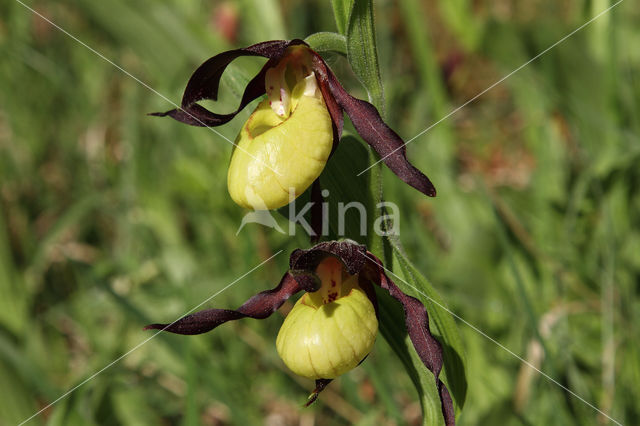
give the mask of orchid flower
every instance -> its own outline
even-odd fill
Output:
[[[269,317],[287,300],[298,292],[304,292],[284,320],[276,340],[277,352],[288,368],[298,375],[315,380],[316,386],[307,403],[312,404],[324,388],[335,378],[354,368],[365,359],[373,347],[378,329],[378,318],[376,294],[372,285],[378,285],[403,305],[406,329],[415,349],[425,366],[433,373],[440,398],[445,425],[455,425],[453,402],[446,386],[439,377],[443,364],[442,347],[430,332],[427,310],[417,299],[403,293],[387,275],[381,261],[363,246],[349,240],[321,242],[309,250],[297,249],[290,255],[290,267],[276,288],[256,294],[236,310],[210,309],[191,314],[169,324],[151,324],[144,329],[155,329],[186,335],[206,333],[226,322],[243,318],[263,319]]]
[[[273,209],[282,207],[301,194],[317,180],[341,138],[343,127],[343,112],[348,115],[358,133],[380,156],[385,164],[403,181],[429,196],[435,196],[436,190],[428,178],[408,161],[403,140],[385,124],[376,108],[368,102],[352,97],[341,85],[325,61],[302,40],[296,39],[290,41],[278,40],[262,42],[248,47],[223,52],[207,60],[193,73],[185,89],[180,108],[151,115],[171,117],[188,125],[214,127],[227,123],[252,101],[266,94],[266,98],[260,102],[243,127],[235,142],[227,177],[228,189],[233,200],[241,206],[254,209]],[[269,59],[258,74],[247,84],[239,106],[236,111],[226,114],[213,113],[196,102],[203,100],[217,100],[220,79],[225,69],[232,61],[241,56],[261,56]]]

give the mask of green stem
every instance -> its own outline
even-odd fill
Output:
[[[385,109],[384,92],[379,65],[377,45],[375,32],[373,0],[355,0],[349,18],[349,24],[347,30],[347,56],[352,69],[358,78],[368,91],[369,100],[378,110],[383,118]]]

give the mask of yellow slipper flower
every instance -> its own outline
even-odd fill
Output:
[[[377,298],[373,286],[377,285],[402,304],[405,314],[405,326],[416,351],[427,369],[433,373],[442,404],[442,412],[446,426],[455,424],[454,406],[448,389],[439,377],[443,364],[442,347],[430,332],[428,315],[424,306],[416,299],[403,293],[387,275],[381,261],[361,245],[347,240],[320,243],[308,250],[295,250],[290,256],[290,267],[276,288],[256,294],[236,310],[220,309],[209,309],[189,315],[169,324],[152,324],[144,328],[161,330],[186,335],[205,333],[226,322],[243,318],[263,319],[268,317],[293,295],[301,291],[305,292],[284,320],[276,340],[276,349],[283,361],[294,373],[315,380],[316,387],[308,399],[307,405],[313,403],[324,388],[335,378],[351,370],[364,360],[373,348],[378,328]]]
[[[228,189],[233,200],[239,205],[256,210],[278,208],[287,204],[305,191],[320,175],[341,137],[344,112],[348,115],[360,136],[381,156],[381,160],[402,180],[428,196],[435,196],[436,192],[430,180],[407,160],[405,145],[401,138],[384,123],[375,107],[367,102],[353,97],[346,92],[324,60],[303,41],[295,39],[290,41],[279,40],[269,41],[221,53],[204,62],[192,75],[185,90],[180,108],[150,115],[167,116],[190,125],[212,127],[226,123],[251,102],[266,94],[266,99],[262,100],[243,127],[235,142],[228,173]],[[238,109],[230,114],[216,114],[201,106],[197,101],[217,99],[220,77],[230,62],[241,56],[261,56],[269,59],[259,73],[247,84]]]

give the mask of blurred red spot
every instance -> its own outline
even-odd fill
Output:
[[[57,19],[50,15],[52,15],[47,8],[41,5],[35,6],[36,13],[32,14],[31,21],[32,32],[35,42],[43,44],[48,43],[52,39],[54,29],[52,25],[39,15],[43,16],[47,19],[55,21]]]
[[[224,1],[215,6],[212,15],[211,23],[215,30],[219,32],[226,41],[232,44],[236,42],[238,30],[238,25],[239,21],[237,9],[233,2],[228,1]]]

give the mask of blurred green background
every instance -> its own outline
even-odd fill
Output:
[[[280,250],[280,255],[214,298],[207,307],[236,307],[255,292],[274,286],[286,269],[289,252],[309,244],[301,234],[292,239],[254,224],[235,234],[244,212],[227,197],[225,172],[232,146],[210,131],[144,115],[173,106],[13,0],[0,4],[0,425],[18,424],[149,337],[142,325],[173,320]],[[385,197],[401,206],[400,235],[409,255],[458,315],[623,424],[640,424],[640,68],[640,6],[626,1],[411,143],[408,155],[437,185],[439,197],[429,200],[385,172]],[[292,376],[277,357],[274,341],[283,315],[277,314],[265,321],[239,321],[198,337],[162,335],[145,344],[27,423],[52,425],[155,424],[383,425],[420,423],[420,408],[408,375],[381,337],[366,363],[333,383],[313,408],[300,408],[313,383]],[[377,29],[388,122],[404,139],[409,139],[614,3],[603,1],[384,0],[376,2]],[[176,103],[193,69],[208,57],[227,49],[271,39],[303,37],[317,31],[336,31],[329,1],[273,0],[204,1],[38,0],[27,4]],[[610,424],[609,420],[460,321],[460,331],[466,347],[468,394],[459,424],[549,425]],[[264,61],[240,58],[226,72],[218,111],[235,109],[241,87]],[[342,57],[330,57],[329,61],[352,94],[366,96]],[[233,140],[252,107],[218,131]]]

